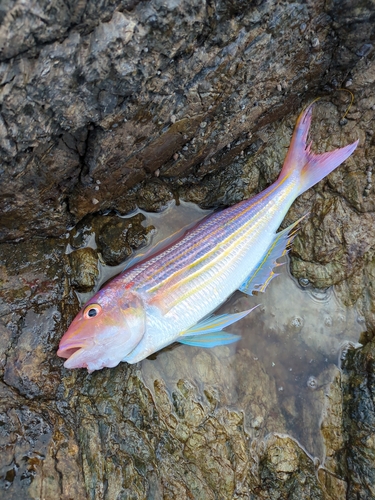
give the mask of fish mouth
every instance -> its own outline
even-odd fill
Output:
[[[58,356],[66,359],[64,363],[64,367],[68,369],[81,368],[87,368],[88,372],[91,373],[95,370],[103,368],[98,362],[95,355],[92,350],[95,344],[88,342],[84,342],[65,343],[58,349],[57,354]]]
[[[58,349],[57,354],[60,357],[68,359],[70,358],[80,351],[85,347],[87,347],[86,343],[79,342],[81,343],[76,343],[66,344],[62,346]]]

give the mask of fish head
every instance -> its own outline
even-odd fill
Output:
[[[61,339],[57,355],[66,359],[64,366],[69,369],[76,368],[87,368],[89,373],[107,367],[117,366],[136,346],[145,334],[146,318],[142,299],[135,292],[112,289],[103,289],[94,296],[79,312]]]

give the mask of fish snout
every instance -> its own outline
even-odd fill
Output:
[[[56,354],[60,357],[68,359],[70,357],[78,351],[83,348],[87,348],[91,345],[88,341],[66,342],[62,339],[60,343],[59,348]]]

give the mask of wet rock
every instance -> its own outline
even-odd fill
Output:
[[[375,383],[374,377],[375,361],[375,348],[374,343],[370,342],[362,349],[348,351],[344,364],[343,393],[343,422],[345,442],[344,458],[348,473],[348,498],[372,498],[375,494],[374,486],[375,482],[375,443],[374,439],[375,431],[375,416],[374,405]]]
[[[266,448],[261,456],[259,466],[259,475],[262,483],[257,491],[259,498],[296,499],[300,498],[323,499],[327,498],[322,487],[317,480],[315,466],[313,461],[299,446],[294,440],[289,437],[275,435],[266,441]]]
[[[258,191],[259,183],[259,171],[257,167],[248,161],[248,157],[244,155],[237,155],[232,157],[233,162],[230,166],[212,174],[205,175],[203,179],[197,176],[192,175],[187,178],[178,189],[179,196],[186,201],[190,201],[198,204],[204,208],[216,208],[231,205],[240,201],[245,197],[247,198],[252,196]],[[212,164],[215,169],[216,162]]]
[[[3,342],[1,354],[4,382],[28,398],[54,398],[61,383],[60,364],[55,355],[58,340],[77,303],[70,291],[66,290],[65,257],[64,252],[65,242],[60,240],[35,240],[28,242],[1,245],[0,262],[2,285],[0,295],[1,322],[5,330],[5,336],[8,340],[7,346]]]
[[[105,217],[98,216],[98,214],[94,215],[89,214],[78,222],[72,229],[69,234],[69,243],[73,249],[78,249],[90,246],[92,249],[97,245],[96,238],[100,231],[103,226],[107,221]]]
[[[356,5],[356,14],[354,17],[352,9],[353,5],[350,0],[339,1],[335,0],[331,5],[330,16],[331,14],[333,22],[332,25],[333,29],[338,29],[338,37],[345,42],[336,47],[334,56],[336,63],[336,73],[337,71],[336,81],[341,81],[342,75],[346,74],[347,68],[351,66],[357,57],[355,56],[364,57],[369,54],[373,31],[373,27],[364,22],[366,19],[367,8],[366,1],[360,0]],[[350,51],[349,47],[353,47],[353,51]]]
[[[340,198],[330,196],[329,200],[321,199],[314,204],[313,215],[303,227],[300,236],[295,243],[292,253],[299,259],[293,259],[292,272],[298,278],[306,278],[318,288],[325,288],[343,281],[358,271],[362,266],[364,256],[373,246],[373,230],[375,219],[372,214],[364,214],[360,216],[354,210],[350,210]]]
[[[57,288],[55,300],[44,290],[39,302],[46,305],[37,315],[31,311],[22,312],[22,300],[13,311],[19,315],[18,329],[10,333],[13,343],[5,353],[3,413],[7,418],[3,427],[2,442],[8,453],[1,462],[2,485],[15,498],[22,496],[37,498],[41,489],[49,496],[84,498],[88,494],[104,499],[118,496],[140,498],[155,495],[172,499],[177,493],[183,498],[240,498],[250,492],[258,498],[269,498],[277,493],[280,498],[291,498],[295,495],[329,499],[329,478],[317,479],[314,462],[293,439],[273,434],[264,442],[265,435],[276,431],[286,433],[287,428],[279,402],[278,389],[268,369],[245,348],[236,355],[230,346],[211,351],[183,346],[159,353],[155,360],[147,360],[136,366],[122,364],[116,368],[88,375],[80,371],[65,373],[55,355],[58,340],[66,326],[53,317],[49,308],[59,299],[59,308],[68,320],[79,306],[64,294],[64,288]],[[40,247],[33,242],[34,260],[22,269],[7,264],[9,280],[13,273],[19,277],[41,265],[43,252],[50,248],[43,240],[39,240]],[[53,275],[65,252],[65,240],[58,248],[61,253],[51,253],[48,261]],[[12,428],[17,428],[17,441],[12,440]],[[9,251],[9,264],[15,251]],[[26,243],[21,254],[26,255]]]
[[[125,203],[128,189],[157,172],[166,179],[198,174],[200,180],[217,166],[229,164],[236,155],[256,141],[251,136],[298,108],[304,95],[314,95],[334,80],[340,82],[347,66],[352,72],[352,88],[357,89],[355,66],[372,58],[373,52],[362,54],[361,49],[371,37],[370,26],[352,33],[345,23],[347,18],[354,19],[349,4],[332,5],[332,10],[326,11],[326,3],[280,5],[270,0],[244,9],[241,2],[214,3],[208,10],[200,2],[160,3],[125,2],[104,4],[95,0],[89,0],[72,10],[53,9],[53,4],[39,7],[44,11],[43,24],[28,5],[3,8],[1,87],[2,110],[1,139],[3,180],[1,184],[2,238],[17,238],[36,233],[40,235],[63,234],[68,224],[98,210],[115,208]],[[364,3],[356,7],[354,24],[366,19],[367,7]],[[339,45],[345,53],[337,59],[330,55]],[[27,38],[20,38],[18,29],[20,25]],[[311,42],[319,40],[312,53]],[[302,35],[299,27],[306,26]]]
[[[1,422],[0,443],[1,454],[0,467],[0,491],[8,498],[39,498],[41,494],[47,498],[86,498],[82,485],[83,481],[82,470],[77,460],[78,450],[74,434],[74,428],[67,424],[68,415],[60,416],[67,404],[59,399],[64,391],[61,382],[61,362],[56,359],[56,347],[63,330],[78,306],[69,290],[65,288],[67,277],[65,273],[65,241],[57,239],[49,240],[34,239],[16,244],[1,244],[0,250],[1,285],[0,296],[1,319],[0,324],[1,337],[0,346],[2,380],[0,384],[0,418]]]
[[[1,424],[0,447],[2,454],[0,465],[0,489],[7,498],[16,500],[20,498],[40,498],[41,491],[44,498],[60,498],[64,500],[71,498],[87,499],[83,485],[83,476],[78,461],[78,450],[73,431],[56,412],[39,403],[33,404],[22,398],[4,384],[0,383],[0,420]]]
[[[106,222],[98,236],[98,247],[106,264],[114,266],[124,262],[126,258],[130,256],[134,250],[144,246],[147,242],[147,233],[151,231],[152,227],[145,228],[141,223],[146,217],[142,214],[138,214],[131,218],[127,218],[123,219],[118,217],[112,218]]]
[[[27,397],[32,398],[39,396],[53,398],[60,382],[60,375],[54,359],[51,359],[55,353],[54,346],[58,337],[56,325],[62,315],[54,307],[44,310],[42,314],[36,314],[30,310],[22,319],[23,324],[17,339],[17,343],[15,348],[10,348],[7,354],[6,364],[4,368],[4,382],[10,386],[15,388],[23,395]]]
[[[37,311],[44,307],[46,296],[52,301],[58,297],[64,274],[63,266],[60,265],[65,262],[63,255],[65,244],[63,240],[55,239],[36,239],[27,242],[2,244],[0,254],[1,290],[0,310],[3,315],[10,311],[25,310],[33,308]]]
[[[80,292],[88,292],[92,290],[96,282],[99,273],[98,266],[98,258],[97,251],[89,247],[78,249],[69,254],[69,260],[72,278],[71,276],[70,283],[74,289]]]
[[[267,372],[263,364],[254,360],[254,355],[246,349],[242,349],[236,356],[235,370],[233,370],[233,350],[223,348],[212,353],[207,350],[179,346],[173,351],[174,357],[169,356],[167,352],[158,354],[156,360],[152,363],[145,361],[143,365],[143,376],[148,386],[152,386],[155,380],[164,380],[169,381],[180,380],[179,387],[185,387],[186,395],[191,393],[199,401],[205,400],[212,408],[235,405],[243,410],[245,417],[244,425],[249,436],[259,438],[285,425],[279,407],[277,392],[274,381]],[[201,385],[203,394],[196,394],[198,385]],[[189,423],[183,410],[185,422],[181,422],[181,427]],[[251,384],[252,379],[259,383],[255,386]],[[226,373],[225,379],[222,374]]]
[[[373,498],[373,345],[370,341],[374,331],[374,184],[372,180],[374,149],[374,65],[372,9],[367,1],[343,1],[299,3],[261,2],[157,2],[86,0],[69,9],[50,3],[8,2],[0,7],[0,100],[0,214],[0,265],[1,483],[2,493],[10,498],[213,498]],[[173,197],[193,200],[206,208],[230,205],[260,191],[277,178],[300,105],[328,92],[331,105],[321,101],[316,107],[312,133],[315,151],[327,150],[360,138],[360,147],[348,162],[297,201],[285,219],[285,226],[310,211],[311,215],[295,240],[292,265],[294,274],[316,286],[338,285],[340,295],[349,304],[359,303],[366,321],[366,348],[347,354],[342,377],[329,384],[329,368],[309,386],[304,379],[299,392],[327,400],[322,426],[328,456],[320,468],[292,438],[277,434],[289,432],[288,417],[300,432],[312,425],[306,413],[298,423],[300,398],[288,393],[283,399],[275,382],[282,369],[273,372],[248,349],[240,350],[235,371],[226,370],[234,361],[229,347],[217,354],[180,347],[134,367],[124,365],[90,375],[79,371],[66,373],[56,355],[57,342],[80,307],[71,286],[74,281],[81,291],[89,289],[97,274],[95,244],[113,265],[145,241],[148,229],[106,212],[114,209],[124,215],[137,207],[158,211]],[[349,82],[356,101],[345,116],[350,94],[332,91]],[[69,241],[74,252],[65,255],[67,240],[57,238],[77,223]],[[295,325],[288,330],[292,341],[300,330]],[[288,339],[288,353],[293,352],[293,342]],[[311,342],[305,352],[316,350]]]
[[[237,382],[236,386],[238,394],[238,403],[240,407],[244,409],[246,421],[246,428],[251,437],[262,437],[283,427],[286,428],[286,424],[280,408],[275,381],[272,376],[268,373],[263,363],[259,362],[254,354],[247,350],[243,350],[237,358],[236,368],[237,374]],[[258,381],[256,385],[251,384],[252,379]]]
[[[183,137],[192,137],[198,126],[199,118],[191,119],[184,119],[171,125],[171,127],[135,155],[131,154],[131,150],[124,154],[128,140],[131,140],[133,148],[139,142],[144,142],[145,136],[155,127],[148,112],[145,119],[137,113],[135,124],[132,120],[118,126],[116,132],[104,130],[92,137],[92,146],[88,150],[86,157],[89,164],[87,182],[77,186],[71,197],[70,208],[73,213],[79,217],[99,209],[118,208],[128,204],[127,191],[145,178],[147,174],[152,174],[171,158],[174,152],[183,146],[187,140]],[[113,196],[113,187],[117,185],[116,208],[112,202]],[[93,178],[101,181],[100,190],[95,190],[98,186],[90,181]],[[162,191],[156,195],[155,191],[152,197],[162,198]],[[98,204],[92,204],[93,196],[98,200]],[[109,167],[112,175],[106,175]],[[151,209],[149,198],[147,208]],[[160,203],[154,207],[160,208]],[[161,183],[157,184],[162,187]]]
[[[32,141],[25,152],[15,155],[9,164],[3,156],[1,174],[3,178],[0,189],[0,202],[3,215],[0,225],[0,241],[4,241],[21,238],[35,234],[52,237],[63,235],[73,219],[68,210],[67,195],[77,181],[80,171],[80,162],[77,146],[68,147],[64,141],[64,134],[62,138],[51,138],[46,144]]]
[[[152,226],[145,227],[141,224],[145,219],[144,215],[140,213],[132,217],[123,218],[112,214],[104,216],[99,214],[86,216],[70,233],[70,244],[76,250],[69,254],[72,276],[72,283],[79,292],[87,292],[92,288],[98,275],[97,254],[99,251],[106,265],[115,266],[123,262],[137,249],[145,245],[148,240],[147,235],[154,230]]]
[[[168,203],[175,198],[170,186],[160,181],[153,180],[146,183],[137,190],[135,190],[134,195],[135,200],[138,207],[148,212],[157,212],[166,207]],[[120,204],[119,210],[124,212],[124,210]]]
[[[351,472],[348,468],[347,456],[347,436],[344,422],[348,415],[345,403],[343,400],[343,391],[345,387],[345,375],[343,376],[341,370],[336,369],[336,372],[325,395],[325,407],[322,415],[321,430],[324,439],[325,449],[325,458],[324,463],[318,470],[318,477],[325,490],[329,494],[329,498],[356,498],[348,490],[348,483],[350,479]]]
[[[361,295],[361,299],[358,303],[362,303],[362,310],[365,317],[366,325],[368,330],[369,338],[373,337],[375,333],[375,291],[374,287],[375,279],[375,259],[373,254],[369,253],[369,255],[364,267],[364,271],[362,277],[362,282],[360,285]]]
[[[245,430],[243,413],[227,408],[224,401],[219,400],[223,394],[219,385],[227,383],[226,371],[221,370],[221,379],[211,377],[210,372],[220,368],[214,355],[209,355],[204,365],[194,359],[194,364],[202,370],[207,367],[203,393],[193,380],[181,379],[172,386],[168,386],[153,369],[153,364],[148,362],[144,373],[147,379],[147,386],[138,368],[121,365],[113,370],[96,374],[96,381],[87,378],[81,388],[79,397],[73,396],[80,420],[84,422],[79,437],[80,447],[85,448],[84,465],[86,483],[90,491],[103,498],[112,498],[102,490],[103,481],[107,481],[108,489],[114,494],[126,496],[131,494],[137,498],[158,493],[167,499],[179,491],[183,498],[235,498],[250,492],[258,498],[268,498],[278,490],[279,498],[289,498],[298,492],[299,496],[310,494],[311,498],[330,498],[322,494],[322,487],[317,480],[313,461],[293,439],[274,435],[258,448],[255,444],[249,447],[249,436]],[[116,456],[107,457],[105,461],[100,458],[107,446],[116,448]],[[178,363],[183,371],[188,369],[189,361],[181,357]],[[96,417],[98,411],[103,416],[100,423]],[[99,394],[95,388],[98,383],[102,388]]]

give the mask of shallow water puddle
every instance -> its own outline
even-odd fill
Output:
[[[218,389],[220,403],[244,413],[245,427],[252,437],[262,438],[269,432],[287,433],[294,438],[312,455],[324,460],[324,445],[320,429],[322,416],[332,380],[337,373],[342,352],[350,346],[358,346],[357,341],[364,328],[363,323],[354,308],[345,308],[340,305],[332,289],[321,291],[301,289],[288,272],[286,264],[279,276],[271,282],[265,293],[250,298],[237,291],[221,308],[219,312],[235,312],[248,309],[257,304],[262,304],[258,308],[240,322],[227,329],[233,333],[241,334],[242,338],[238,343],[231,346],[204,350],[187,346],[178,346],[172,350],[156,353],[156,360],[143,360],[143,370],[146,381],[151,388],[158,377],[164,380],[172,393],[179,379],[188,378],[198,387],[202,398],[207,387]],[[182,357],[187,357],[186,367]]]
[[[237,292],[221,307],[220,312],[238,312],[260,304],[258,308],[240,322],[231,326],[228,331],[241,334],[242,340],[236,344],[207,350],[176,344],[156,354],[142,362],[142,371],[145,382],[152,392],[156,380],[162,380],[173,397],[180,380],[189,380],[196,390],[196,399],[203,405],[214,393],[217,406],[226,406],[243,414],[245,427],[252,438],[261,438],[270,432],[286,433],[297,439],[307,452],[324,460],[324,445],[320,429],[322,416],[332,380],[337,374],[341,353],[350,345],[357,346],[357,341],[364,328],[363,320],[353,308],[344,308],[338,301],[332,288],[325,291],[303,288],[289,275],[288,263],[277,270],[281,274],[272,281],[265,293],[252,297]],[[142,212],[146,217],[144,225],[154,225],[156,230],[152,238],[151,246],[190,223],[200,219],[208,213],[189,203],[182,203],[178,207],[173,203],[163,213],[153,214]],[[109,267],[100,264],[100,279],[96,290],[107,280],[122,270],[124,266]],[[93,293],[80,295],[80,301],[85,302]]]
[[[200,209],[196,204],[181,201],[178,206],[173,200],[163,212],[157,213],[149,213],[139,209],[122,218],[130,218],[140,213],[146,217],[142,224],[145,227],[153,225],[155,229],[152,233],[150,241],[148,246],[134,252],[133,257],[144,253],[148,248],[152,247],[166,239],[170,239],[172,243],[175,238],[171,235],[175,235],[178,240],[179,232],[184,228],[188,229],[213,211]],[[98,265],[99,269],[99,277],[95,287],[90,293],[77,293],[81,305],[88,301],[101,287],[104,283],[124,270],[127,261],[117,266],[109,266],[99,261]],[[93,233],[85,246],[89,246],[96,249],[95,237],[95,233]],[[66,252],[68,254],[75,250],[68,244]]]

